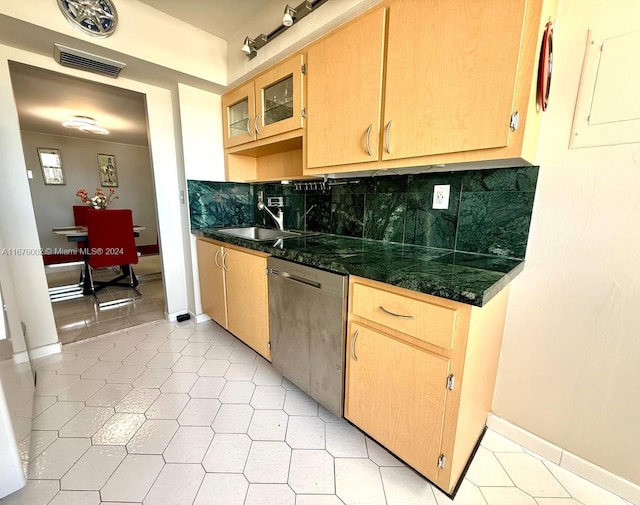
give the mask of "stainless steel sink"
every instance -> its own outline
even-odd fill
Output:
[[[251,227],[220,228],[216,229],[217,232],[255,241],[271,241],[283,238],[297,237],[306,234],[303,232],[296,232],[279,230],[254,226]]]

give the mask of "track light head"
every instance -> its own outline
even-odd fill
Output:
[[[242,50],[245,54],[249,56],[250,55],[255,51],[255,41],[249,37],[247,36],[244,41],[242,48]]]
[[[294,22],[294,18],[296,11],[296,10],[288,5],[286,5],[283,16],[282,21],[283,26],[288,27],[292,26]]]

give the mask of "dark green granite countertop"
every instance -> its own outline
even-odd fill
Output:
[[[215,228],[192,229],[193,234],[269,254],[273,256],[338,273],[355,275],[416,291],[476,306],[483,306],[521,272],[525,261],[515,259],[457,252],[420,246],[326,234],[314,234],[284,239],[277,244],[273,242],[257,242],[217,232]]]

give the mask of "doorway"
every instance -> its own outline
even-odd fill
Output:
[[[133,267],[140,282],[138,289],[142,298],[132,296],[125,287],[108,287],[97,296],[81,296],[51,303],[59,339],[64,344],[164,318],[166,310],[158,236],[157,214],[144,94],[10,61],[9,68],[20,125],[22,145],[47,281],[50,288],[77,285],[83,268],[82,256],[77,253],[77,244],[53,232],[54,228],[74,225],[73,205],[82,205],[75,192],[85,188],[92,197],[95,191],[113,192],[114,199],[109,208],[131,208],[135,224],[145,227],[136,240],[139,262]],[[75,116],[89,117],[110,132],[105,135],[64,127],[61,122]],[[42,150],[58,152],[61,174],[57,179],[49,180],[41,156]],[[109,170],[106,178],[100,162],[105,159],[109,160]],[[95,272],[96,278],[114,275],[112,271]],[[105,302],[123,300],[104,308]]]

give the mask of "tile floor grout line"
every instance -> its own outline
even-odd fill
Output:
[[[316,403],[313,404],[313,413],[303,411],[309,405],[301,400],[308,399],[299,389],[288,389],[284,385],[285,379],[280,376],[279,387],[284,389],[282,404],[278,407],[271,409],[255,409],[251,404],[252,401],[258,401],[257,389],[260,385],[265,387],[264,392],[271,392],[272,380],[269,373],[265,374],[267,384],[256,384],[255,379],[257,373],[260,367],[272,367],[269,363],[258,358],[258,355],[249,350],[243,343],[229,336],[229,334],[211,325],[209,330],[205,330],[208,338],[204,338],[200,335],[196,336],[197,332],[193,325],[185,326],[181,326],[171,323],[166,323],[157,321],[148,323],[149,327],[140,336],[140,329],[133,330],[132,334],[136,343],[130,342],[127,338],[128,330],[115,331],[105,336],[104,344],[100,344],[100,340],[80,342],[76,344],[70,344],[78,347],[63,348],[63,353],[65,356],[61,359],[51,360],[47,365],[45,361],[47,357],[42,360],[45,365],[41,370],[52,369],[47,371],[48,378],[40,384],[45,385],[46,381],[58,377],[64,378],[78,375],[78,380],[73,383],[54,396],[49,396],[39,395],[38,398],[48,398],[48,400],[40,400],[42,405],[46,405],[50,401],[54,401],[43,410],[36,417],[42,415],[50,409],[53,405],[60,404],[75,403],[82,404],[82,409],[74,414],[71,418],[66,420],[62,426],[57,430],[34,430],[34,431],[50,431],[52,434],[40,437],[44,442],[51,437],[51,444],[43,449],[42,452],[47,451],[48,447],[57,440],[68,438],[88,439],[89,443],[89,447],[80,456],[75,458],[74,462],[59,479],[52,479],[52,481],[57,480],[57,490],[52,499],[59,495],[63,491],[61,481],[71,472],[78,468],[78,463],[87,453],[93,447],[99,447],[101,444],[97,445],[93,443],[93,436],[117,414],[127,414],[127,412],[115,412],[119,404],[120,406],[126,397],[138,392],[142,395],[140,399],[144,400],[142,393],[146,390],[154,390],[157,395],[152,402],[147,405],[142,414],[139,412],[133,412],[133,414],[142,416],[144,420],[138,427],[125,444],[102,444],[111,447],[118,447],[122,446],[124,449],[124,457],[106,480],[105,485],[119,469],[123,462],[131,456],[142,455],[147,457],[146,450],[141,454],[133,454],[129,452],[128,444],[140,431],[146,422],[150,420],[147,416],[148,411],[161,395],[181,395],[186,398],[186,402],[179,411],[172,413],[166,421],[170,421],[175,426],[175,430],[164,444],[164,449],[159,453],[152,456],[156,456],[160,455],[163,463],[158,473],[145,491],[145,499],[159,481],[159,476],[167,467],[167,465],[175,465],[166,462],[164,454],[166,450],[175,439],[178,432],[181,428],[192,428],[192,426],[183,425],[179,423],[178,419],[184,413],[192,399],[191,391],[199,380],[206,377],[219,379],[224,384],[242,382],[253,384],[254,389],[248,399],[242,399],[242,403],[222,403],[219,398],[221,392],[215,397],[205,396],[204,399],[216,399],[219,403],[219,407],[215,414],[211,423],[203,427],[208,427],[213,434],[198,464],[200,473],[204,469],[204,474],[193,497],[192,504],[197,500],[199,494],[203,487],[207,475],[224,474],[234,475],[238,472],[207,472],[204,466],[204,458],[211,448],[214,439],[218,435],[213,427],[213,423],[218,415],[221,407],[225,405],[243,405],[251,408],[251,414],[249,417],[247,426],[244,430],[244,435],[249,442],[249,448],[242,462],[242,473],[238,475],[243,475],[246,470],[249,463],[249,456],[254,445],[254,440],[248,435],[251,425],[256,418],[256,410],[265,411],[282,412],[286,419],[286,423],[283,431],[279,429],[280,434],[277,440],[273,441],[266,440],[257,440],[257,442],[274,442],[281,443],[288,448],[289,454],[286,488],[278,483],[274,491],[278,489],[282,490],[287,489],[287,494],[292,493],[295,500],[298,495],[293,489],[290,482],[292,471],[294,467],[293,455],[294,451],[323,451],[329,454],[332,463],[333,491],[333,495],[322,493],[300,493],[300,495],[334,496],[335,503],[345,503],[344,499],[337,495],[336,464],[336,459],[332,454],[327,451],[327,434],[330,421],[334,424],[333,420],[328,421],[324,419],[324,410]],[[178,342],[182,341],[187,342],[182,348],[186,348],[190,343],[200,342],[200,338],[204,340],[206,344],[212,343],[207,347],[205,344],[198,347],[190,347],[187,352],[197,348],[201,349],[207,348],[202,355],[184,355],[180,352],[175,353],[180,356],[198,357],[203,358],[213,346],[225,346],[230,349],[229,356],[219,361],[226,361],[228,365],[227,368],[222,375],[214,376],[202,376],[197,372],[202,366],[201,364],[195,372],[188,372],[184,371],[174,372],[172,367],[162,368],[151,368],[146,365],[155,357],[160,355],[159,347],[168,342]],[[111,414],[109,418],[104,421],[91,436],[71,437],[60,437],[60,429],[63,429],[75,419],[84,409],[89,408],[87,404],[92,397],[98,394],[102,389],[113,387],[128,390],[120,398],[113,402],[101,401],[101,405],[95,407],[108,409]],[[312,419],[322,423],[319,433],[324,437],[321,449],[308,448],[294,449],[291,444],[287,440],[287,436],[291,435],[290,417],[295,417],[298,423],[301,427],[305,427],[305,417],[311,422]],[[128,377],[123,377],[122,383],[110,382],[106,380],[118,370],[113,370],[107,375],[98,379],[83,378],[83,374],[95,366],[100,363],[109,363],[111,362],[99,359],[104,354],[113,351],[113,356],[118,357],[120,352],[120,361],[110,363],[117,363],[121,367],[125,365],[132,367],[138,367],[144,371],[134,379],[132,374]],[[535,497],[530,493],[525,491],[517,486],[511,475],[506,469],[498,457],[505,453],[511,453],[511,451],[493,451],[485,447],[486,450],[498,461],[500,469],[505,472],[511,485],[499,486],[473,486],[479,494],[479,498],[486,504],[490,505],[485,494],[489,488],[510,489],[517,489],[525,495],[530,497],[537,504],[542,497]],[[364,438],[366,454],[365,458],[378,469],[376,481],[379,479],[383,492],[385,503],[389,503],[392,498],[389,494],[392,490],[385,483],[382,470],[386,468],[385,461],[381,464],[376,463],[371,457],[372,456],[370,440],[367,436],[360,431],[359,432]],[[195,378],[195,382],[190,385],[186,393],[163,393],[161,387],[172,377],[185,377],[190,373]],[[90,397],[83,400],[73,399],[79,397],[69,392],[67,400],[61,400],[60,397],[65,395],[66,391],[85,380],[88,381],[97,381],[96,384],[101,386]],[[124,363],[128,358],[138,350],[138,344],[147,339],[155,339],[156,344],[154,348],[147,349],[147,355],[155,353],[145,364],[133,363]],[[238,365],[231,370],[247,370],[251,365],[255,365],[251,379],[239,381],[234,380],[230,381],[224,377],[232,364]],[[157,370],[160,374],[156,376],[163,378],[160,382],[147,382],[147,384],[153,384],[154,388],[147,385],[137,386],[134,383],[139,380],[141,376],[152,370]],[[248,483],[248,479],[244,476],[247,487],[244,494],[243,502],[246,505],[255,505],[255,498],[260,499],[259,492],[249,496],[249,490],[251,486],[258,483]],[[67,370],[74,371],[74,367],[82,367],[83,362],[91,361],[91,359],[96,359],[96,363],[87,368],[84,372],[77,374],[69,374],[59,373],[60,370],[64,371]],[[294,408],[295,414],[290,414],[284,410],[287,399],[290,399],[290,404],[296,406],[295,402],[291,403],[293,398],[297,399],[298,404],[302,403],[305,407],[301,410],[299,408]],[[560,489],[564,490],[568,496],[575,500],[570,493],[559,481],[555,474],[551,472]],[[435,488],[431,483],[425,480],[431,490],[432,499],[438,501]],[[88,386],[77,386],[81,398],[84,393],[81,391],[87,391],[91,388]],[[348,456],[339,458],[346,461],[360,459],[363,457]],[[122,349],[128,347],[133,347],[135,350],[125,356]],[[97,343],[107,349],[101,352],[99,347],[95,350],[89,347]],[[550,471],[547,461],[543,459],[535,458],[543,462],[545,468]],[[89,349],[88,354],[101,354],[97,356],[92,355],[88,356],[83,354],[85,347]],[[311,427],[307,426],[301,430],[302,434]],[[102,487],[98,492],[101,500],[102,498]],[[164,478],[163,485],[170,485]],[[69,379],[60,379],[62,384]],[[79,359],[84,361],[78,361],[74,366],[73,362]],[[177,338],[167,338],[172,334]],[[209,358],[204,358],[204,363],[208,362]],[[154,331],[154,325],[158,327],[157,331]],[[173,333],[178,330],[185,330],[178,333]],[[176,388],[181,391],[185,388]],[[279,418],[274,417],[274,422]],[[32,463],[38,458],[33,458]],[[103,338],[100,336],[95,338],[98,339]],[[217,360],[220,356],[214,356]],[[358,478],[355,474],[352,478]],[[265,405],[269,406],[268,400]],[[183,338],[188,334],[187,339]],[[316,432],[316,427],[312,429]],[[302,444],[305,445],[314,445],[312,444]],[[47,392],[47,389],[41,390]],[[228,398],[230,401],[234,398]],[[37,365],[33,369],[38,368]],[[314,422],[314,426],[318,425]],[[129,402],[134,401],[130,399]],[[182,463],[175,463],[177,465]]]

